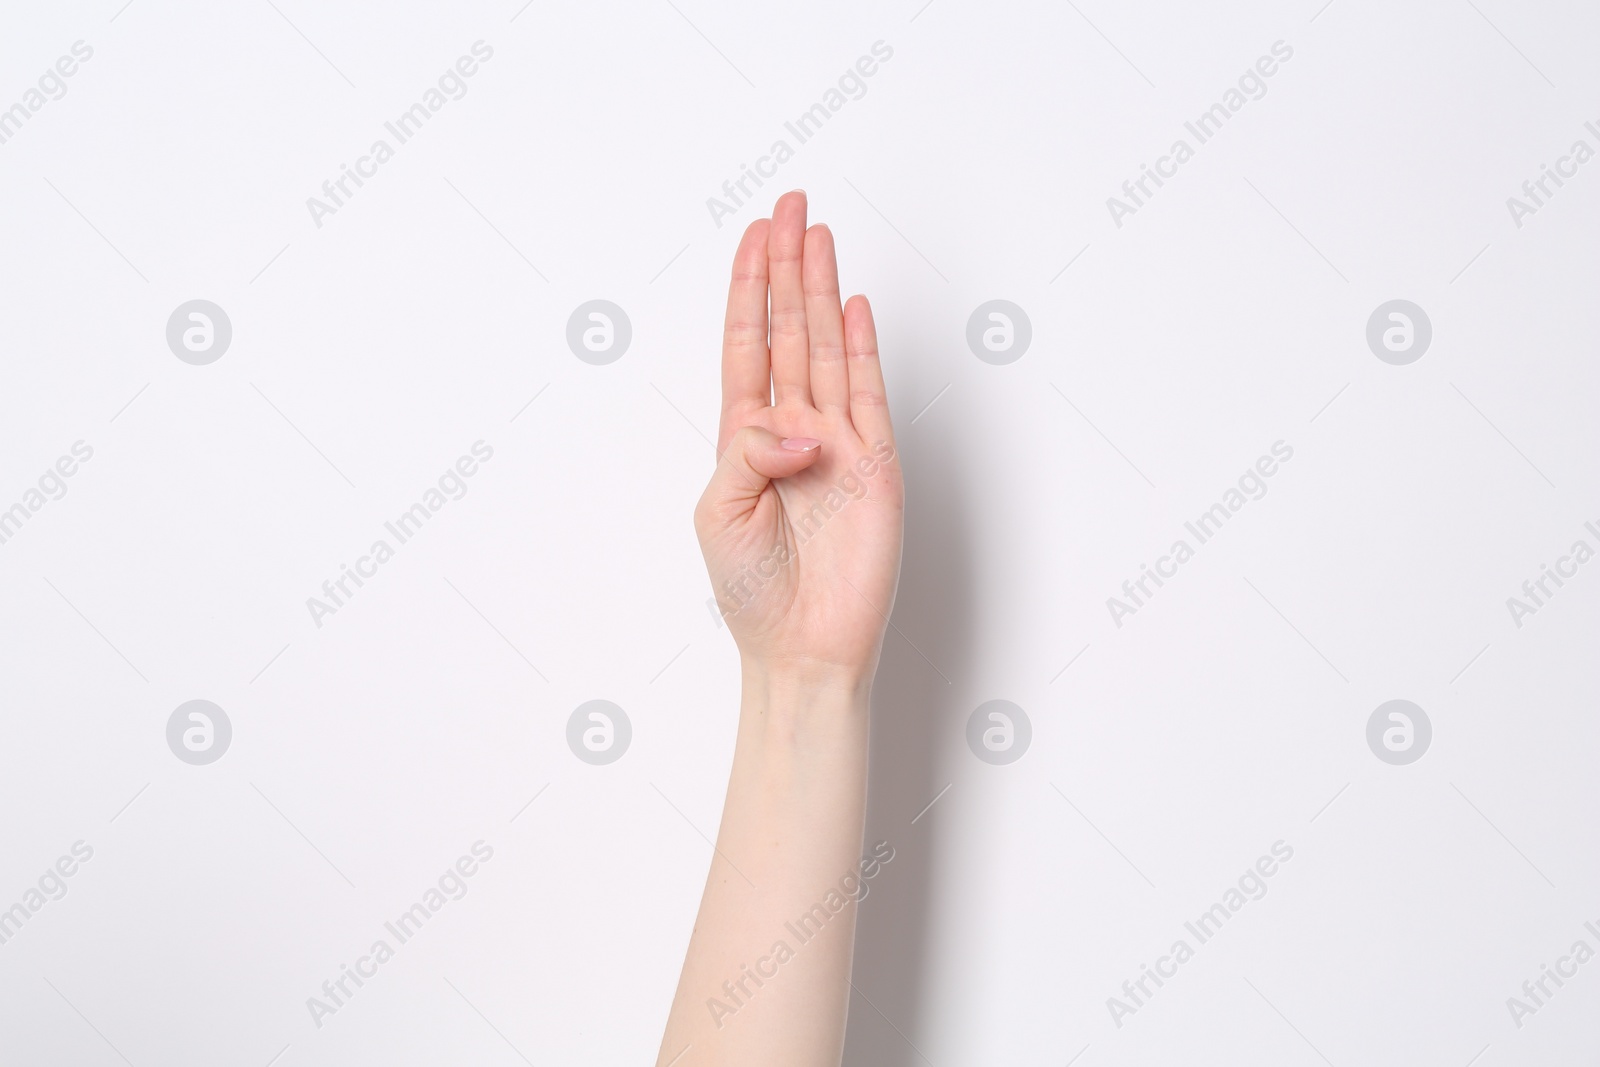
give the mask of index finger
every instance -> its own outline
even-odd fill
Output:
[[[723,398],[718,448],[725,448],[729,437],[744,424],[738,418],[754,408],[768,406],[771,398],[770,360],[768,346],[768,262],[767,249],[770,220],[758,219],[747,228],[735,255],[725,318],[721,376]]]

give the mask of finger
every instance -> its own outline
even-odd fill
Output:
[[[749,511],[771,481],[793,475],[813,464],[821,453],[821,442],[815,439],[793,438],[783,439],[763,428],[746,425],[735,433],[724,451],[695,512],[696,527],[704,535],[718,530],[731,519]]]
[[[810,354],[810,386],[813,403],[819,411],[847,412],[849,405],[849,381],[844,338],[844,320],[840,303],[835,247],[831,231],[823,223],[810,227],[805,236],[803,266],[806,317]]]
[[[870,304],[864,295],[851,297],[844,309],[844,325],[847,348],[851,419],[859,435],[871,445],[881,441],[892,442],[893,435],[883,376],[879,359],[876,331]]]
[[[719,439],[724,445],[751,408],[770,404],[770,372],[768,350],[767,290],[768,286],[767,259],[769,220],[760,218],[748,227],[735,254],[725,320],[722,367],[723,403]]]
[[[771,371],[775,403],[793,402],[810,403],[807,325],[802,279],[802,263],[807,206],[804,192],[796,191],[782,196],[775,207],[769,233],[768,266],[771,295],[770,327]]]

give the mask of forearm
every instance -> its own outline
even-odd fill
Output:
[[[735,756],[715,853],[658,1062],[683,1067],[724,1064],[751,1067],[836,1067],[842,1054],[861,859],[866,782],[870,673],[823,670],[774,672],[746,662]]]
[[[742,708],[734,758],[716,850],[658,1061],[664,1067],[837,1067],[842,1057],[857,903],[882,857],[861,859],[866,787],[869,691],[898,573],[905,501],[870,307],[859,295],[841,306],[833,237],[825,226],[806,227],[806,196],[797,190],[780,198],[772,216],[749,225],[735,254],[723,338],[723,399],[714,472],[694,511],[696,531],[718,602],[743,658]]]

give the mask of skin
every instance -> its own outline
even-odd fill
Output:
[[[724,335],[718,465],[695,511],[695,525],[714,589],[741,656],[742,702],[734,759],[716,850],[657,1063],[661,1067],[835,1067],[842,1059],[857,905],[840,883],[861,874],[870,693],[898,577],[903,527],[903,488],[868,301],[855,295],[841,308],[833,236],[824,225],[806,227],[806,195],[795,191],[780,198],[772,215],[749,226],[735,256]],[[832,891],[846,902],[803,941],[792,927]],[[779,941],[793,954],[780,960]]]

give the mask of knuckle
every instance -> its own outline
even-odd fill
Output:
[[[774,238],[769,249],[769,259],[774,262],[789,263],[801,260],[803,246],[801,241],[790,237]]]
[[[758,342],[765,334],[765,326],[754,322],[734,321],[726,324],[724,330],[724,340],[731,344],[752,344]]]
[[[786,337],[795,337],[803,334],[806,329],[806,317],[803,309],[795,308],[774,309],[771,316],[771,329],[774,335]]]

